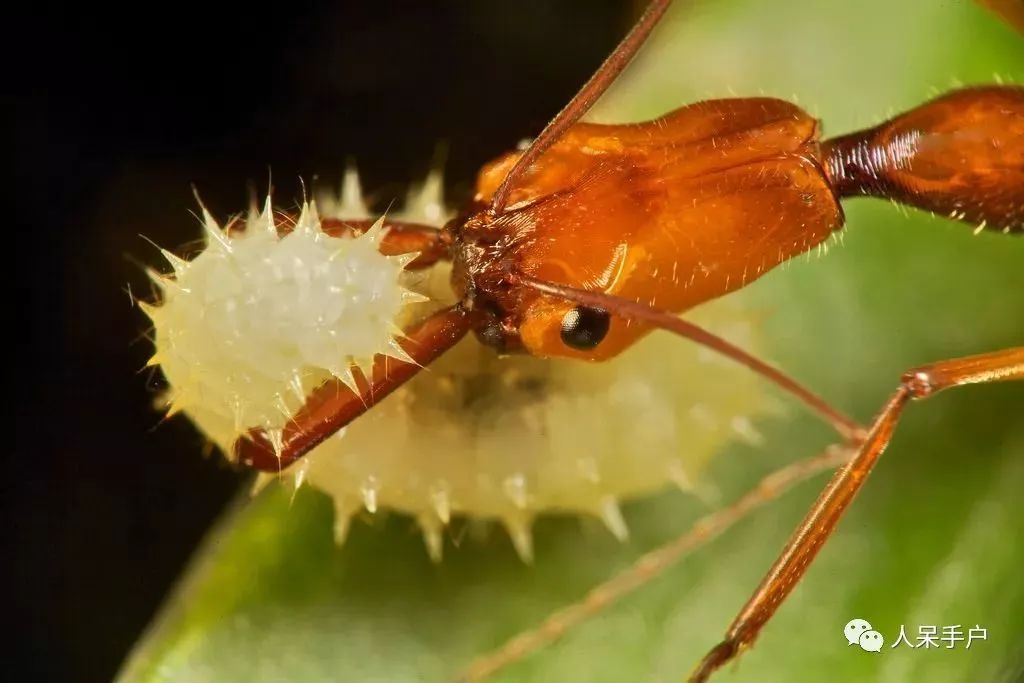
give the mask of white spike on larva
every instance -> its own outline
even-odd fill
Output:
[[[527,564],[531,564],[534,558],[533,539],[530,518],[516,518],[504,519],[504,524],[508,532],[514,548],[522,561]]]
[[[307,393],[305,389],[301,373],[296,371],[289,382],[289,388],[297,401],[302,402],[306,399]]]
[[[408,289],[404,289],[401,294],[401,299],[404,304],[410,304],[425,303],[430,301],[430,298],[420,293]],[[409,262],[401,263],[403,267]],[[396,329],[401,330],[396,325]]]
[[[283,429],[265,429],[267,439],[271,445],[275,453],[275,456],[280,460],[283,450]]]
[[[599,514],[602,521],[608,530],[621,542],[625,542],[629,536],[629,530],[617,501],[614,497],[608,496],[601,501]]]
[[[420,253],[411,253],[409,254],[404,254],[388,257],[403,269],[418,257]]]
[[[428,514],[418,516],[417,520],[422,532],[425,545],[429,556],[432,561],[436,563],[441,562],[443,555],[443,527],[436,518]]]
[[[154,305],[140,300],[136,300],[136,304],[150,320],[156,323],[160,312],[160,307]]]
[[[305,458],[287,471],[293,476],[293,489],[297,492],[306,481],[307,474],[314,461],[307,458]]]
[[[764,440],[764,436],[756,428],[748,417],[744,416],[735,416],[730,423],[732,431],[744,442],[752,446],[759,446],[763,444]]]
[[[401,327],[393,322],[389,322],[387,325],[390,333],[395,340],[400,340],[407,339],[405,332]]]
[[[415,360],[409,355],[396,339],[392,338],[388,343],[389,350],[387,355],[410,364],[415,364]]]
[[[204,216],[210,218],[210,220],[204,220],[204,229],[206,237],[206,245],[207,249],[214,248],[218,248],[227,253],[232,253],[232,246],[230,240],[221,230],[204,209]]]
[[[310,199],[310,214],[309,218],[310,228],[316,235],[323,234],[321,223],[321,219],[317,203],[315,199]]]
[[[189,291],[180,286],[180,280],[169,277],[163,277],[161,284],[165,301],[166,301],[175,296],[182,294],[187,294]]]
[[[379,483],[375,478],[371,476],[364,481],[360,489],[364,508],[371,514],[376,514],[378,507]]]
[[[341,514],[336,509],[333,525],[333,534],[334,542],[339,546],[343,545],[347,539],[348,534],[351,527],[351,517],[347,514]]]
[[[357,168],[354,162],[350,162],[347,166],[343,176],[340,191],[340,200],[337,204],[337,211],[339,216],[352,219],[360,219],[368,217],[370,213],[364,199],[360,180]]]
[[[359,505],[348,498],[335,496],[333,502],[334,511],[333,532],[334,540],[336,544],[341,545],[345,542],[350,529],[352,517]]]
[[[384,216],[381,216],[364,233],[363,237],[368,240],[371,244],[376,245],[378,244],[383,233]]]
[[[171,267],[176,277],[182,277],[187,269],[188,265],[188,261],[179,257],[167,249],[160,249],[160,253]]]
[[[441,169],[435,168],[429,172],[420,185],[411,187],[407,195],[403,213],[405,218],[413,222],[432,224],[439,224],[445,221],[447,217],[443,194],[443,173]]]
[[[206,246],[208,249],[212,247],[218,247],[223,251],[229,253],[233,250],[229,238],[225,235],[217,222],[203,203],[198,193],[198,191],[194,190],[194,195],[201,211],[203,227],[206,238]]]
[[[304,200],[301,206],[300,213],[295,225],[294,232],[309,235],[313,233],[313,229],[310,220],[310,203]]]
[[[268,194],[265,201],[264,208],[258,219],[262,224],[263,231],[276,238],[279,237],[275,223],[271,196]]]
[[[355,377],[352,365],[346,365],[331,373],[355,394],[359,395],[361,392]]]
[[[163,419],[166,420],[171,418],[183,411],[186,405],[183,401],[176,397],[168,402],[166,406]]]
[[[447,485],[443,483],[437,483],[431,487],[430,494],[431,504],[436,514],[439,521],[444,525],[450,524],[451,506],[450,496]]]
[[[274,405],[282,417],[286,420],[290,417],[293,412],[285,396],[280,393],[276,393],[274,399]]]
[[[520,473],[505,478],[503,482],[503,491],[516,508],[521,510],[526,509],[528,502],[527,485],[525,476]]]
[[[667,469],[667,473],[669,480],[677,486],[680,490],[688,493],[694,491],[694,484],[687,472],[683,462],[677,459],[674,459],[669,462]]]
[[[166,279],[163,274],[151,268],[148,267],[144,269],[145,274],[152,284],[156,286],[161,292],[165,290]]]

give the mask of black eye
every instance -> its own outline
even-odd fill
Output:
[[[580,350],[588,350],[594,348],[605,338],[610,326],[610,317],[607,310],[578,306],[571,310],[562,318],[560,339],[568,346]]]

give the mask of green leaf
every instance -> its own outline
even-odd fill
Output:
[[[503,535],[463,539],[438,566],[429,561],[411,521],[396,514],[355,526],[343,548],[332,543],[332,505],[323,495],[304,489],[297,496],[275,487],[240,505],[212,532],[160,617],[125,665],[121,681],[449,681],[465,664],[617,573],[643,552],[684,532],[708,505],[678,492],[666,493],[625,506],[632,537],[627,543],[581,532],[576,519],[545,517],[536,527],[536,561],[531,567],[520,563]],[[1024,585],[1019,568],[1024,564],[1024,386],[1014,383],[954,390],[910,409],[889,450],[817,562],[753,648],[716,681],[1011,681],[1024,667]],[[597,113],[603,119],[636,120],[702,97],[762,92],[794,99],[822,119],[831,134],[874,123],[955,83],[1024,78],[1024,40],[972,3],[933,0],[794,3],[742,0],[679,8]],[[906,368],[925,362],[1020,344],[1024,338],[1024,240],[972,233],[969,227],[866,200],[848,204],[844,245],[819,258],[800,259],[750,287],[747,295],[764,311],[769,357],[861,420],[872,416]],[[542,652],[501,672],[497,681],[679,681],[724,632],[825,480],[818,475]],[[821,450],[831,435],[810,417],[794,410],[760,426],[766,437],[762,447],[735,446],[717,456],[705,478],[718,489],[720,505],[735,499],[770,470]],[[919,625],[981,625],[989,636],[970,648],[928,650],[888,647],[903,623],[913,639]],[[847,646],[842,627],[854,617],[868,619],[888,641],[880,654]]]

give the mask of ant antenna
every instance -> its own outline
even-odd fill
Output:
[[[594,74],[565,106],[546,126],[514,164],[493,196],[490,208],[491,215],[502,214],[517,178],[552,145],[565,131],[579,120],[603,94],[630,62],[643,45],[670,5],[672,0],[653,0],[627,35]]]
[[[686,338],[739,363],[775,384],[798,399],[829,422],[840,435],[848,439],[858,438],[864,431],[858,423],[834,408],[819,396],[775,368],[722,338],[667,311],[638,302],[599,292],[593,292],[537,279],[521,274],[516,274],[516,281],[535,290],[589,307],[605,310],[622,319],[643,322]]]

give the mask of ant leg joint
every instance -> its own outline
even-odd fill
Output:
[[[688,680],[688,683],[705,683],[715,671],[738,654],[739,648],[738,642],[730,637],[721,642],[708,652]]]
[[[911,370],[903,374],[901,378],[901,388],[908,393],[910,398],[915,399],[920,399],[932,395],[936,390],[931,375],[926,369],[920,368]]]

